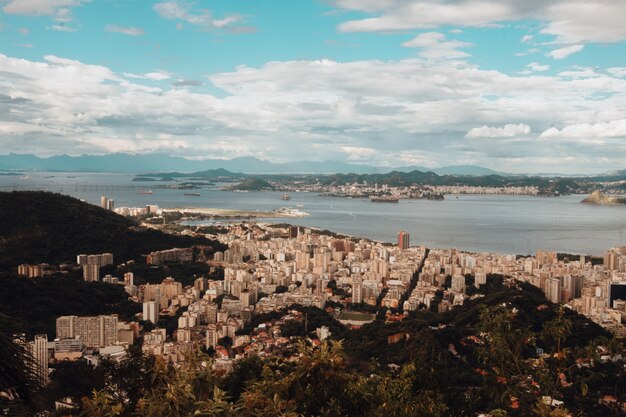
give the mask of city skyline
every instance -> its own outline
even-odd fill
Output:
[[[196,159],[252,156],[277,163],[302,160],[335,160],[386,167],[417,165],[431,168],[452,165],[479,165],[505,172],[596,173],[625,168],[626,32],[621,21],[626,4],[607,0],[599,0],[583,5],[557,0],[540,2],[492,1],[380,1],[340,0],[293,2],[260,1],[250,4],[244,2],[120,1],[90,2],[79,0],[9,0],[0,2],[0,141],[5,152],[32,153],[38,156],[159,152]]]

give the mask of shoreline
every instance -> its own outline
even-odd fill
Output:
[[[287,212],[273,211],[257,211],[232,209],[210,208],[188,207],[182,207],[178,208],[163,208],[161,209],[163,213],[175,213],[215,217],[246,218],[302,218],[310,215],[309,213],[298,211],[293,214]]]

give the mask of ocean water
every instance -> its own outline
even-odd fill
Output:
[[[23,190],[45,190],[70,195],[98,205],[102,194],[114,199],[116,207],[155,204],[165,208],[178,207],[196,207],[223,208],[254,211],[269,211],[283,206],[294,207],[311,214],[305,218],[267,219],[268,222],[283,222],[332,230],[341,233],[385,241],[395,241],[399,230],[410,232],[411,244],[422,244],[432,247],[517,254],[530,254],[539,249],[554,250],[561,252],[600,255],[610,247],[626,245],[626,206],[596,206],[581,204],[581,195],[555,197],[461,195],[447,196],[444,201],[402,200],[398,203],[373,203],[368,200],[320,196],[315,193],[291,193],[291,201],[282,201],[280,192],[240,192],[221,191],[216,188],[196,190],[201,196],[184,196],[185,191],[156,188],[159,182],[133,182],[134,174],[108,173],[27,173],[17,176],[0,175],[0,191]],[[154,194],[141,194],[140,190],[151,190]]]

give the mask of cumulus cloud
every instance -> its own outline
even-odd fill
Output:
[[[553,127],[548,129],[541,133],[540,138],[561,138],[588,139],[611,138],[626,138],[626,119],[619,119],[607,122],[593,123],[584,123],[567,126],[560,130]]]
[[[547,56],[551,57],[557,60],[563,59],[571,55],[579,52],[583,50],[584,46],[585,45],[580,44],[576,45],[572,45],[557,49],[551,51],[547,53]]]
[[[56,23],[48,28],[52,30],[70,32],[75,31],[75,29],[67,25],[72,21],[72,15],[71,8],[90,2],[88,0],[9,0],[1,9],[8,14],[39,16],[51,16]]]
[[[523,43],[530,42],[533,38],[533,36],[531,35],[525,35],[521,38],[521,42]]]
[[[87,2],[87,0],[10,0],[2,8],[5,13],[23,15],[62,15],[67,14],[68,8],[78,6]]]
[[[154,10],[162,17],[169,20],[181,20],[191,24],[197,26],[207,29],[221,29],[243,20],[241,15],[235,14],[228,15],[220,19],[216,19],[210,11],[204,10],[197,12],[192,11],[191,5],[180,1],[167,1],[154,4]],[[179,28],[178,23],[176,28]]]
[[[549,65],[544,65],[534,62],[531,63],[527,65],[527,69],[528,68],[533,71],[538,72],[542,72],[547,71],[551,68],[550,67]]]
[[[482,27],[524,19],[534,19],[547,22],[546,27],[540,33],[555,35],[559,42],[568,43],[599,42],[616,42],[626,39],[626,27],[623,23],[623,18],[626,14],[626,2],[611,0],[596,0],[592,2],[574,2],[567,0],[522,1],[514,0],[331,0],[333,4],[342,9],[366,13],[373,16],[348,21],[340,24],[339,29],[345,32],[377,32],[419,29],[430,29],[448,25],[471,27]]]
[[[571,138],[542,138],[541,147],[537,146],[538,133],[551,127],[606,123],[622,119],[626,111],[626,80],[604,72],[600,76],[579,78],[531,74],[512,76],[459,61],[426,61],[422,60],[333,62],[328,60],[271,62],[259,67],[241,66],[232,71],[209,75],[208,82],[221,91],[218,97],[201,89],[179,88],[171,84],[184,81],[158,70],[148,72],[170,77],[170,82],[158,82],[144,74],[120,74],[108,68],[50,55],[39,62],[0,55],[0,142],[6,152],[69,153],[165,151],[186,156],[223,157],[253,155],[274,160],[312,159],[317,160],[337,159],[339,154],[373,164],[403,165],[409,160],[481,163],[499,169],[537,170],[556,169],[568,171],[564,161],[548,155],[575,157],[575,170],[585,169],[583,163],[593,164],[593,158],[609,158],[605,165],[621,166],[626,158],[626,148]],[[509,138],[505,140],[470,140],[474,138]]]
[[[461,58],[471,56],[467,53],[457,49],[472,46],[472,44],[455,40],[447,40],[445,34],[437,32],[426,32],[418,35],[412,39],[402,44],[402,46],[413,48],[420,48],[419,55],[425,58],[432,59],[438,59],[442,58],[446,59]]]
[[[473,128],[466,133],[465,138],[509,138],[524,135],[528,135],[531,131],[530,125],[522,124],[508,124],[501,127],[496,127],[484,126],[477,128]]]
[[[124,34],[130,36],[140,36],[144,34],[144,30],[139,28],[133,27],[128,27],[120,26],[113,24],[107,24],[103,29],[108,32],[119,33]]]

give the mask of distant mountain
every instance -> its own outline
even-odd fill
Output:
[[[499,175],[506,175],[493,170],[488,168],[478,166],[470,165],[460,165],[456,166],[451,166],[440,168],[434,169],[431,171],[439,175],[445,175],[468,176],[476,176]]]
[[[394,169],[395,171],[407,173],[415,171],[428,172],[432,172],[439,175],[469,176],[503,175],[505,175],[491,169],[472,165],[458,165],[454,166],[449,166],[438,168],[429,168],[418,166],[407,166]]]
[[[274,163],[252,157],[241,157],[228,160],[224,159],[216,159],[194,160],[162,154],[138,154],[134,155],[121,153],[103,155],[89,155],[73,156],[63,155],[41,158],[34,155],[14,154],[0,155],[0,170],[9,171],[26,170],[41,171],[128,172],[144,173],[151,172],[166,172],[177,171],[190,172],[223,169],[233,172],[270,174],[277,173],[300,173],[307,174],[316,173],[320,174],[331,173],[372,173],[381,169],[365,165],[352,164],[336,161],[301,161],[286,163]]]
[[[423,171],[431,171],[441,175],[474,176],[483,176],[497,173],[490,169],[477,166],[453,166],[433,169],[417,166],[409,166],[398,168],[380,167],[336,161],[299,161],[284,163],[276,163],[252,157],[242,157],[231,159],[215,159],[195,160],[155,153],[151,154],[134,154],[117,153],[104,155],[87,155],[75,156],[61,155],[43,158],[28,154],[16,154],[0,155],[0,170],[9,171],[74,171],[155,173],[211,171],[221,169],[237,173],[262,174],[333,174],[337,173],[370,174],[379,174],[395,170],[400,172]]]

